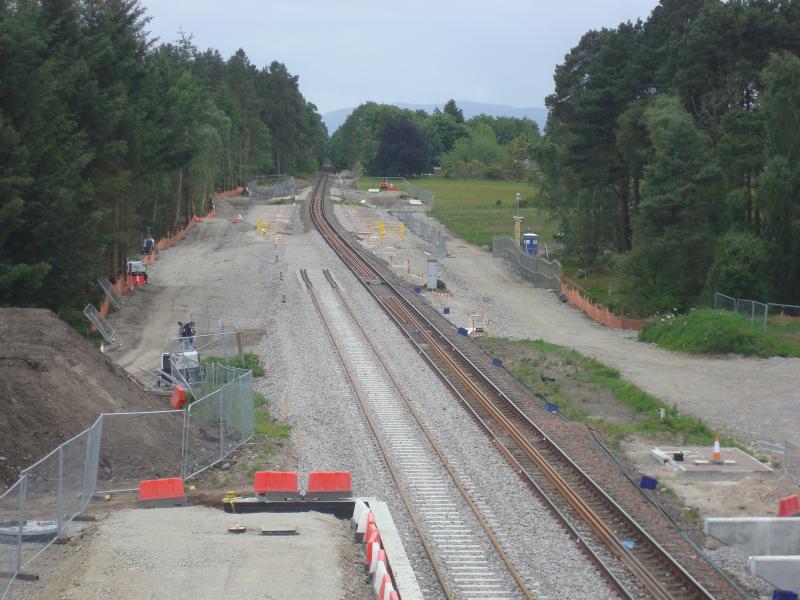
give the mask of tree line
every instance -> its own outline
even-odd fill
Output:
[[[185,225],[192,216],[206,212],[213,191],[235,187],[256,174],[315,171],[326,153],[327,132],[314,105],[306,101],[299,91],[298,78],[277,61],[258,69],[241,49],[226,60],[216,49],[198,50],[187,35],[172,43],[157,43],[147,32],[148,17],[137,0],[0,0],[0,304],[69,310],[81,307],[96,277],[123,271],[128,254],[137,256],[146,227],[157,237]]]
[[[622,298],[628,307],[643,314],[693,306],[717,290],[733,296],[800,304],[800,38],[800,3],[777,0],[662,0],[646,20],[586,33],[555,70],[555,93],[546,99],[549,115],[544,137],[534,150],[541,172],[540,200],[563,225],[566,259],[585,268],[613,267],[622,274]]]
[[[450,100],[440,109],[435,109],[431,115],[423,110],[413,111],[390,105],[368,102],[357,107],[331,137],[330,153],[333,164],[339,169],[360,167],[368,174],[379,176],[405,176],[431,172],[434,167],[441,167],[446,175],[463,178],[514,178],[524,176],[525,162],[533,157],[533,148],[540,136],[538,126],[533,120],[480,115],[465,121],[463,113],[454,100]]]

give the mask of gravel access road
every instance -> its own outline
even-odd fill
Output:
[[[595,323],[579,311],[559,301],[553,292],[535,287],[518,276],[508,264],[485,250],[448,235],[447,240],[449,255],[439,261],[441,278],[452,292],[450,321],[457,326],[469,326],[471,315],[482,314],[489,319],[489,330],[492,335],[517,339],[539,339],[570,347],[620,371],[623,377],[667,403],[676,405],[682,412],[700,418],[718,431],[744,441],[764,440],[778,442],[790,440],[800,443],[800,387],[798,383],[800,359],[775,357],[766,359],[731,356],[696,356],[672,352],[638,341],[636,332],[614,330]],[[380,246],[373,241],[366,243],[382,258],[397,265],[396,272],[404,274],[403,266],[408,260],[411,273],[425,273],[425,244],[413,235],[406,235],[403,240],[388,236]],[[395,220],[382,208],[354,208],[338,206],[336,216],[351,231],[363,231],[363,223],[383,218],[389,222]]]

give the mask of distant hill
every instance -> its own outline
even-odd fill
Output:
[[[480,114],[485,114],[496,117],[503,116],[522,118],[526,117],[538,123],[540,130],[543,130],[547,117],[547,109],[543,107],[529,107],[525,108],[503,105],[464,101],[456,101],[458,107],[462,109],[466,120]],[[327,127],[329,134],[333,133],[346,119],[355,107],[347,107],[322,114],[323,121]],[[413,110],[424,110],[430,114],[437,107],[441,109],[445,103],[435,104],[388,103],[396,106]]]

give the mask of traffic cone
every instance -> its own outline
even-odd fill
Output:
[[[713,447],[712,457],[711,458],[712,462],[721,463],[722,461],[720,445],[719,435],[716,435]]]

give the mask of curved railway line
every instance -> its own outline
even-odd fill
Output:
[[[312,192],[311,219],[326,241],[362,283],[409,340],[416,345],[423,357],[469,412],[527,484],[540,496],[606,578],[611,588],[624,598],[691,599],[709,599],[715,597],[663,547],[654,539],[541,429],[472,361],[441,331],[353,247],[347,242],[326,217],[327,173],[321,173]],[[526,597],[533,597],[517,577],[513,577]],[[514,575],[513,566],[506,562]]]

